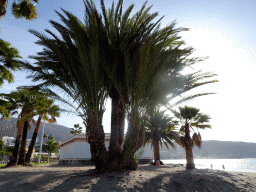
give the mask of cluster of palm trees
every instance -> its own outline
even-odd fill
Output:
[[[181,147],[185,148],[186,152],[186,158],[187,162],[186,167],[188,169],[194,169],[195,167],[192,150],[194,144],[200,148],[202,144],[202,141],[200,133],[195,131],[193,127],[199,128],[200,129],[211,128],[211,125],[208,124],[210,119],[209,115],[199,113],[199,109],[192,107],[184,106],[186,107],[179,107],[179,111],[171,110],[177,120],[173,120],[173,118],[165,114],[165,111],[161,111],[158,109],[153,111],[149,113],[149,117],[147,121],[146,127],[144,147],[147,143],[151,142],[151,147],[154,147],[154,161],[153,165],[155,165],[157,160],[160,161],[160,166],[164,164],[160,159],[160,155],[159,146],[160,144],[162,148],[162,141],[169,150],[168,144],[175,149],[175,143],[179,144]],[[190,135],[190,130],[193,130],[194,133],[192,139]],[[177,131],[175,130],[179,124],[182,127]]]
[[[188,91],[201,85],[218,82],[210,79],[216,75],[210,72],[204,73],[200,71],[185,75],[181,72],[185,68],[205,59],[190,57],[194,50],[192,47],[185,47],[185,43],[178,34],[189,29],[183,28],[176,28],[176,21],[160,30],[160,22],[163,17],[155,22],[152,21],[157,17],[158,13],[149,13],[152,6],[146,8],[146,1],[140,10],[131,17],[130,15],[134,5],[129,6],[127,10],[123,12],[123,0],[119,0],[115,9],[114,1],[111,8],[107,10],[102,0],[101,4],[102,14],[99,13],[93,1],[85,0],[85,22],[83,23],[71,13],[62,9],[66,17],[56,11],[65,25],[49,20],[53,27],[58,31],[59,36],[48,30],[44,30],[53,37],[50,38],[34,30],[28,30],[40,39],[35,43],[43,46],[43,51],[29,57],[37,61],[33,64],[26,62],[22,62],[22,67],[32,73],[28,77],[35,82],[42,82],[32,88],[43,92],[71,106],[77,114],[82,118],[86,128],[86,134],[96,169],[100,171],[124,169],[136,169],[139,163],[134,160],[134,154],[145,142],[147,133],[146,129],[150,113],[154,113],[161,105],[171,110],[176,106],[184,102],[199,96],[207,95],[213,93],[203,93],[183,96]],[[111,133],[109,149],[105,148],[102,120],[107,97],[111,99],[112,103],[111,122]],[[178,135],[173,131],[173,125],[168,126],[168,138]],[[128,128],[125,141],[124,134],[125,118],[128,118]],[[61,96],[53,88],[57,88],[64,93],[65,97]],[[25,124],[22,120],[21,128]],[[158,143],[158,138],[153,142]],[[16,161],[13,156],[12,162]],[[30,112],[24,111],[26,115]],[[157,153],[154,158],[158,158]],[[178,100],[173,103],[174,99]]]
[[[35,144],[36,140],[42,120],[47,120],[50,124],[56,121],[55,117],[59,115],[60,110],[58,106],[53,104],[53,100],[49,98],[46,94],[40,91],[32,89],[26,88],[21,89],[21,88],[8,94],[3,94],[5,93],[0,94],[2,110],[1,113],[4,118],[8,119],[14,114],[18,113],[18,119],[16,124],[17,126],[17,133],[16,137],[15,144],[12,155],[9,162],[8,162],[7,166],[11,166],[16,164],[25,165],[29,165]],[[34,124],[35,128],[30,145],[27,152],[25,151],[26,147],[27,135],[28,129],[30,130],[32,122]],[[33,116],[38,116],[37,122],[34,120]],[[18,156],[19,146],[20,148],[20,153],[18,158]],[[20,140],[21,142],[21,148],[20,145]]]

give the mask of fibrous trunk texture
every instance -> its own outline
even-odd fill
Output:
[[[99,125],[95,119],[89,119],[87,123],[88,142],[90,143],[91,152],[93,153],[92,156],[93,159],[96,167],[96,170],[100,171],[107,167],[108,155],[105,145],[104,138],[105,138],[104,133],[103,127],[100,123]]]
[[[190,136],[189,125],[190,124],[186,123],[185,128],[185,136],[184,141],[186,153],[186,159],[187,163],[186,165],[186,169],[194,169],[195,167],[193,155],[192,149],[193,147],[193,141]]]
[[[26,147],[27,139],[28,123],[28,121],[25,121],[23,129],[22,140],[20,152],[19,156],[19,160],[17,164],[22,164],[22,166],[25,162]]]
[[[36,138],[37,138],[40,126],[41,124],[42,116],[41,114],[38,118],[34,132],[32,138],[29,148],[26,154],[25,161],[26,164],[29,164],[30,163],[31,155],[32,155],[36,140]]]
[[[19,149],[20,141],[23,129],[24,124],[25,123],[20,121],[20,120],[25,114],[26,116],[26,112],[23,109],[22,111],[18,118],[16,126],[17,126],[17,132],[16,137],[15,144],[12,155],[9,162],[8,162],[7,166],[10,166],[16,164],[17,162]]]
[[[123,142],[124,127],[125,113],[124,108],[121,103],[120,100],[119,94],[116,90],[112,89],[110,96],[112,100],[112,104],[111,121],[111,134],[109,148],[109,153],[108,170],[112,171],[113,170],[120,170],[121,159],[122,155],[122,151],[123,151],[121,146]]]
[[[141,147],[142,147],[145,137],[144,136],[144,132],[143,130],[139,128],[138,124],[135,122],[133,118],[129,118],[128,127],[128,128],[124,145],[123,149],[122,158],[122,164],[121,168],[124,169],[129,169],[136,170],[138,166],[138,161],[136,161],[134,160],[134,156],[137,150]]]
[[[154,160],[155,164],[158,159],[160,162],[160,155],[159,146],[159,142],[157,139],[154,144],[154,158],[155,162]]]

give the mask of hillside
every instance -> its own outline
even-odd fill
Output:
[[[48,135],[53,134],[57,142],[62,141],[64,141],[73,135],[70,134],[70,129],[67,127],[61,125],[55,124],[53,124],[45,123],[45,126],[44,133]],[[3,124],[16,124],[17,120],[17,118],[11,118],[11,120],[9,121],[4,120],[0,121],[0,125]],[[35,128],[33,124],[31,124],[31,129],[28,133],[28,139],[31,139]],[[40,127],[38,136],[39,142],[40,142],[42,134],[42,130],[43,126],[44,123],[42,123],[41,127]],[[16,134],[12,136],[15,137],[16,135]]]
[[[222,141],[213,140],[209,141],[203,141],[201,149],[195,146],[193,149],[194,157],[197,158],[256,158],[256,143],[237,142],[231,141]],[[70,134],[70,129],[64,126],[56,124],[51,124],[45,123],[45,133],[48,135],[53,134],[58,142],[60,141],[64,141],[73,135]],[[163,143],[163,150],[160,146],[160,154],[162,159],[179,158],[185,158],[185,149],[181,148],[180,146],[176,145],[176,150],[169,146],[169,151]],[[0,125],[3,124],[16,124],[17,118],[13,118],[9,121],[4,120],[0,121]],[[31,139],[34,129],[33,124],[31,129],[28,133],[28,139]],[[42,123],[39,133],[38,137],[40,142],[42,132],[42,128],[43,124]]]
[[[231,141],[223,141],[212,140],[208,141],[203,141],[201,149],[197,148],[199,147],[194,146],[193,151],[194,157],[197,158],[256,158],[256,143],[237,142]],[[161,158],[163,159],[167,159],[175,157],[178,158],[185,158],[185,149],[184,149],[177,145],[175,150],[170,147],[169,150],[163,145],[163,149],[159,148],[161,149]]]

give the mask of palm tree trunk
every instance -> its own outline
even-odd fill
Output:
[[[123,141],[123,137],[122,136],[124,125],[124,121],[125,115],[123,107],[120,104],[120,100],[119,93],[114,88],[110,94],[110,96],[112,100],[112,104],[111,121],[111,134],[109,148],[109,160],[110,158],[109,165],[109,169],[114,170],[116,170],[120,168],[121,159],[122,155],[122,150],[123,152],[121,145]]]
[[[140,129],[139,128],[136,122],[133,122],[132,118],[129,118],[128,127],[128,128],[124,145],[123,149],[122,158],[122,164],[121,168],[124,169],[129,169],[136,170],[139,164],[138,165],[138,160],[136,163],[134,160],[134,156],[136,152],[143,144],[145,138],[144,137],[144,131]]]
[[[39,115],[36,125],[32,138],[28,151],[26,154],[25,161],[26,164],[29,164],[30,163],[31,155],[32,155],[36,140],[36,138],[37,138],[40,126],[41,125],[42,115]]]
[[[105,139],[103,127],[102,125],[97,123],[97,121],[92,119],[87,122],[89,136],[88,134],[88,141],[90,144],[91,149],[92,151],[90,152],[93,152],[92,157],[95,157],[95,162],[96,170],[100,170],[99,171],[107,168],[108,160],[108,154],[105,145],[104,139]],[[96,155],[95,153],[96,151]]]
[[[157,139],[154,144],[154,161],[155,159],[154,165],[158,159],[160,163],[160,155],[159,146],[159,142]]]
[[[25,122],[21,122],[19,121],[22,116],[24,115],[24,111],[22,111],[20,117],[19,119],[18,117],[17,124],[17,133],[16,137],[15,144],[12,155],[9,162],[8,162],[7,166],[10,166],[16,164],[17,162],[19,149],[20,141],[23,129],[24,123]]]
[[[119,131],[118,129],[119,133],[117,134],[119,134],[119,138],[118,143],[121,147],[124,141],[124,136],[125,120],[125,111],[123,110],[119,112],[120,113],[119,116],[120,120],[119,118]],[[121,108],[123,108],[122,106]]]
[[[193,147],[193,141],[190,136],[189,125],[186,121],[185,128],[185,142],[186,158],[187,163],[186,165],[186,169],[194,169],[195,167],[193,155],[192,149]]]
[[[25,162],[26,145],[27,139],[28,122],[29,121],[25,121],[23,130],[22,139],[21,147],[20,151],[19,160],[17,164],[24,164]]]

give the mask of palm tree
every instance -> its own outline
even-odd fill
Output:
[[[83,120],[88,130],[89,143],[92,143],[98,150],[93,152],[99,154],[102,164],[107,165],[107,152],[104,141],[104,132],[102,124],[102,119],[104,110],[105,100],[107,93],[103,86],[103,72],[100,67],[100,63],[104,63],[104,57],[102,58],[99,48],[99,41],[98,37],[101,29],[94,23],[95,16],[91,15],[86,21],[86,26],[82,25],[78,19],[67,11],[63,10],[69,19],[67,19],[56,11],[63,21],[67,26],[67,28],[53,21],[50,21],[55,28],[59,31],[64,41],[60,40],[58,37],[48,30],[45,30],[55,38],[50,40],[49,39],[35,31],[31,30],[29,31],[40,38],[39,44],[43,45],[47,48],[37,56],[31,57],[37,60],[37,64],[39,68],[29,64],[23,66],[34,72],[34,81],[41,79],[45,82],[37,86],[44,89],[65,103],[70,104],[68,102],[46,87],[55,85],[61,89],[72,99],[77,103],[77,106],[73,106]]]
[[[46,97],[42,99],[41,99],[39,103],[35,106],[35,114],[39,114],[38,119],[34,124],[35,124],[35,128],[30,145],[27,154],[26,152],[25,163],[28,164],[30,163],[31,155],[32,155],[36,140],[37,136],[38,136],[39,128],[40,128],[42,119],[46,120],[50,123],[55,123],[56,121],[55,117],[57,117],[59,116],[59,112],[61,111],[57,105],[53,105],[53,100]],[[51,118],[48,117],[50,116]]]
[[[82,132],[82,126],[81,128],[79,124],[74,124],[74,128],[71,128],[71,129],[70,133],[73,134],[77,135],[75,134],[81,134]]]
[[[17,4],[14,2],[13,1],[12,8],[12,12],[14,16],[18,19],[21,18],[25,18],[27,20],[32,20],[36,18],[38,14],[37,15],[35,4],[34,6],[31,2],[30,4],[30,0],[23,0],[23,1]],[[0,0],[0,19],[5,16],[6,12],[6,9],[8,0]],[[40,1],[38,0],[32,0],[37,3]]]
[[[32,57],[35,59],[39,60],[38,65],[45,66],[38,68],[27,64],[25,68],[38,72],[40,75],[34,79],[43,79],[48,80],[39,86],[55,85],[62,88],[65,91],[74,99],[78,100],[79,109],[84,110],[80,114],[86,125],[89,134],[89,143],[93,143],[96,141],[100,141],[99,145],[97,150],[103,150],[101,154],[107,154],[104,148],[104,132],[101,123],[102,119],[104,98],[106,97],[104,86],[105,83],[101,81],[102,77],[105,77],[103,71],[98,65],[100,61],[97,59],[102,58],[101,63],[107,63],[105,58],[101,55],[97,57],[97,54],[102,53],[97,48],[100,44],[103,49],[110,50],[104,45],[108,43],[107,38],[104,38],[106,33],[105,28],[103,33],[99,25],[93,26],[95,20],[99,19],[99,17],[93,6],[88,5],[87,7],[88,16],[87,25],[89,28],[85,31],[86,28],[71,14],[63,10],[69,18],[69,20],[65,19],[62,15],[57,12],[70,29],[69,30],[63,26],[52,21],[51,22],[54,26],[61,34],[65,42],[62,41],[49,31],[46,32],[50,33],[56,40],[49,40],[35,31],[30,31],[42,40],[37,43],[45,45],[48,49],[41,53],[42,57]],[[95,54],[95,58],[86,58],[83,55],[88,53]],[[48,72],[49,69],[55,73],[55,76]],[[78,43],[76,45],[72,44],[72,40]],[[138,31],[143,28],[142,26],[135,30]],[[74,50],[73,55],[70,54],[70,50]],[[113,62],[110,56],[108,62]],[[82,63],[79,65],[73,65],[73,63]],[[113,107],[113,111],[117,110],[119,108]],[[113,130],[112,138],[116,135]],[[64,58],[63,55],[69,56],[69,58]],[[63,51],[64,47],[70,48]],[[106,155],[102,157],[107,160]],[[94,50],[87,48],[89,47],[94,48]],[[44,63],[44,56],[47,56]],[[139,33],[132,38],[134,38],[139,35]],[[88,42],[88,47],[87,45],[83,42]],[[49,63],[49,58],[53,60]],[[100,128],[94,129],[95,126]],[[98,40],[94,38],[98,36]],[[59,44],[59,48],[55,47]],[[129,20],[129,25],[132,23]],[[91,85],[98,85],[96,87]],[[97,31],[98,35],[95,35]],[[104,55],[109,55],[105,53]]]
[[[142,143],[144,121],[141,120],[141,111],[145,110],[146,96],[149,89],[158,70],[164,70],[161,66],[170,67],[173,63],[177,64],[184,63],[187,56],[192,52],[191,48],[182,49],[179,47],[185,43],[179,40],[177,33],[187,29],[181,28],[175,29],[175,22],[159,31],[159,24],[153,33],[151,33],[161,19],[154,24],[150,23],[157,15],[157,13],[149,14],[150,7],[145,10],[146,2],[143,6],[142,9],[131,18],[129,16],[134,5],[131,5],[122,16],[122,0],[120,0],[114,12],[114,5],[107,13],[103,1],[101,1],[104,23],[94,6],[93,2],[85,4],[87,16],[85,26],[74,16],[70,13],[62,9],[69,19],[67,19],[57,12],[67,27],[65,27],[53,21],[49,21],[61,34],[62,39],[59,38],[49,30],[45,30],[55,38],[50,39],[33,30],[29,31],[41,39],[36,43],[45,46],[44,51],[35,56],[29,57],[38,60],[35,66],[28,63],[23,66],[34,73],[30,77],[35,81],[41,80],[45,81],[37,86],[43,89],[53,85],[59,87],[76,102],[78,107],[74,107],[83,119],[86,127],[86,132],[91,149],[92,155],[98,153],[101,159],[96,168],[105,167],[111,162],[112,169],[119,167],[121,160],[120,156],[133,156],[128,149],[130,145],[129,141],[135,138],[135,142],[131,147],[135,149],[135,153],[140,147]],[[109,156],[105,148],[104,139],[104,131],[102,125],[102,118],[104,110],[104,102],[108,94],[112,100],[111,137],[109,152]],[[124,150],[119,146],[123,143],[124,121],[126,111],[129,113],[129,126],[126,143],[124,143]],[[46,90],[64,102],[69,103],[52,91]],[[126,161],[132,166],[131,159]],[[122,167],[130,167],[125,165]]]
[[[11,159],[10,160],[7,166],[11,165],[16,164],[18,156],[19,146],[22,133],[23,132],[22,142],[21,146],[19,159],[19,163],[22,164],[25,162],[25,153],[27,129],[29,128],[30,130],[30,122],[32,121],[32,117],[37,114],[34,112],[36,104],[41,101],[44,97],[43,93],[36,90],[30,89],[19,89],[16,91],[14,91],[9,94],[0,94],[0,97],[4,99],[5,101],[9,103],[13,103],[12,108],[14,110],[13,106],[16,106],[15,110],[21,108],[21,111],[18,117],[17,124],[17,132],[15,144]]]
[[[20,69],[20,61],[16,58],[22,58],[19,54],[16,48],[10,47],[11,44],[5,41],[0,38],[0,87],[3,85],[4,81],[5,80],[6,80],[10,83],[14,82],[14,78],[10,70],[16,71],[14,70]],[[1,0],[0,3],[1,5]]]
[[[194,145],[194,144],[200,148],[202,144],[201,136],[199,132],[197,134],[194,130],[193,127],[199,128],[201,129],[210,128],[212,127],[208,124],[204,124],[209,122],[210,117],[207,115],[198,112],[200,111],[200,110],[196,108],[186,106],[184,107],[179,107],[179,113],[178,111],[172,110],[175,116],[179,119],[182,124],[180,131],[185,136],[181,136],[178,143],[183,147],[185,148],[186,152],[186,159],[187,163],[186,165],[186,169],[194,169],[195,167],[192,149]],[[190,132],[190,127],[194,132],[194,133],[191,139]]]
[[[45,147],[46,145],[46,150],[48,153],[48,158],[47,162],[49,162],[49,158],[51,155],[51,154],[55,152],[56,154],[58,150],[58,144],[54,138],[54,137],[53,135],[47,136],[45,133],[44,138],[48,138],[48,142],[47,140]]]
[[[110,66],[106,66],[107,75],[110,79],[109,95],[112,100],[111,131],[111,136],[109,149],[111,158],[112,167],[114,169],[119,165],[118,160],[120,160],[118,153],[122,150],[120,146],[123,140],[123,136],[125,112],[129,112],[128,119],[129,119],[128,132],[126,136],[127,140],[124,146],[123,156],[133,156],[135,152],[139,149],[142,144],[143,128],[143,120],[137,116],[141,113],[136,110],[146,104],[140,101],[144,100],[145,102],[148,89],[152,86],[152,82],[158,71],[163,70],[163,65],[167,68],[173,64],[176,58],[183,56],[191,51],[191,48],[179,49],[184,42],[178,40],[177,33],[188,29],[180,28],[175,29],[175,22],[160,31],[159,28],[160,25],[156,26],[163,17],[153,24],[148,24],[158,15],[157,13],[151,14],[148,13],[152,6],[146,9],[146,2],[142,7],[140,11],[135,14],[132,18],[128,18],[134,4],[129,7],[122,17],[122,5],[123,1],[120,0],[114,12],[114,3],[108,13],[105,9],[103,1],[101,1],[104,20],[106,26],[109,45],[105,51],[109,61]],[[128,155],[130,152],[129,148],[134,148],[133,152]],[[130,158],[127,163],[133,164]],[[169,47],[169,52],[163,49]],[[173,61],[166,64],[168,59]],[[129,141],[136,140],[136,142]],[[125,165],[123,167],[130,167]]]
[[[169,148],[168,144],[175,148],[174,142],[172,141],[177,141],[179,136],[178,132],[174,131],[174,127],[176,123],[176,122],[172,120],[172,118],[167,115],[164,115],[165,111],[160,111],[159,109],[155,109],[147,114],[149,115],[146,126],[145,137],[144,146],[151,141],[151,148],[154,147],[154,160],[155,158],[154,165],[155,165],[157,160],[159,160],[161,164],[161,166],[164,162],[160,161],[160,157],[159,144],[160,144],[162,149],[162,142],[164,143],[168,150]]]

